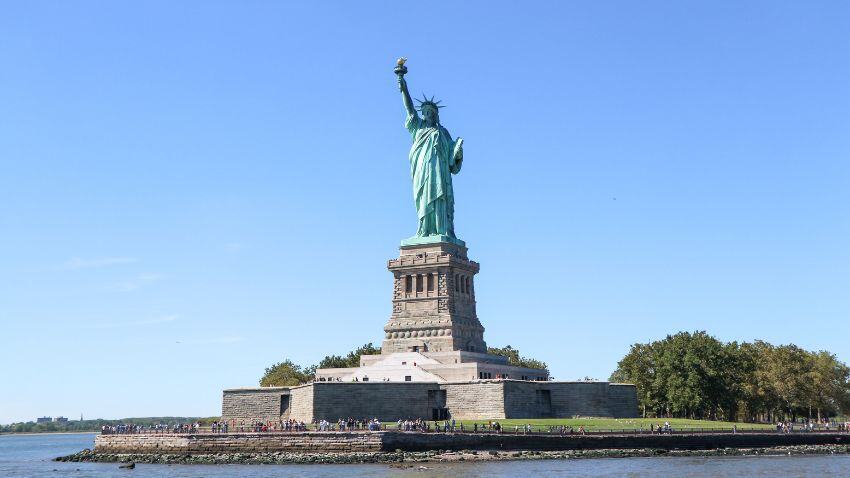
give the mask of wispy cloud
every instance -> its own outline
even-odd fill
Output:
[[[160,274],[152,273],[144,273],[122,282],[117,285],[117,288],[122,291],[128,292],[137,290],[151,283],[161,280],[164,277]]]
[[[108,267],[116,265],[126,264],[138,262],[138,258],[128,257],[109,257],[85,259],[78,257],[74,257],[65,262],[62,266],[62,269],[71,270],[88,269]]]
[[[101,329],[125,327],[133,327],[153,325],[162,324],[176,321],[181,316],[175,314],[133,321],[119,322],[114,322],[95,324],[90,324],[87,328]]]
[[[231,243],[226,243],[224,246],[225,250],[229,251],[230,252],[236,252],[241,250],[244,248],[243,244],[235,242],[229,242]]]
[[[223,337],[203,338],[196,339],[178,340],[177,344],[190,345],[223,344],[227,344],[240,342],[244,341],[244,337],[238,336],[221,336]]]

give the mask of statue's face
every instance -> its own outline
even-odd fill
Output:
[[[436,108],[430,107],[426,107],[422,109],[423,118],[426,122],[435,124],[439,123],[439,118],[438,113]]]

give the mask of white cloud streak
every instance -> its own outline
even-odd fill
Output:
[[[230,252],[237,252],[243,249],[244,248],[243,244],[234,242],[232,242],[224,245],[225,250],[229,251]]]
[[[206,338],[198,339],[178,340],[176,343],[184,345],[195,345],[218,344],[227,344],[241,342],[244,340],[244,337],[238,336],[224,336],[222,337]]]
[[[161,280],[164,277],[160,274],[152,273],[144,273],[126,281],[122,282],[117,285],[117,288],[122,291],[128,292],[137,290],[151,283]]]
[[[86,259],[78,257],[73,257],[62,265],[62,269],[69,270],[92,269],[108,267],[117,265],[128,264],[138,262],[138,258],[128,257],[110,257]]]
[[[100,329],[127,327],[135,327],[153,325],[168,323],[178,320],[180,316],[176,314],[173,314],[154,318],[124,322],[115,322],[96,324],[89,325],[89,328]]]

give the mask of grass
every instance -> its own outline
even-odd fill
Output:
[[[774,428],[772,424],[744,423],[738,423],[718,421],[669,418],[633,418],[627,419],[595,418],[589,417],[568,419],[560,418],[512,419],[498,419],[492,421],[497,421],[506,429],[518,426],[530,425],[534,428],[547,428],[551,426],[570,426],[577,430],[580,426],[584,426],[587,431],[604,430],[636,430],[641,428],[648,430],[652,424],[664,426],[665,421],[670,423],[674,430],[680,431],[703,428],[731,430],[734,424],[740,430],[766,430]],[[488,423],[488,420],[460,420],[457,424],[463,423],[466,429],[472,428],[474,423],[480,425]],[[390,428],[393,423],[389,423]]]

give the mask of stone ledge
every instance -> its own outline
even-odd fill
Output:
[[[758,448],[806,445],[847,445],[850,441],[850,434],[834,432],[801,433],[783,434],[772,432],[677,434],[666,435],[642,434],[581,435],[533,434],[429,433],[382,431],[378,432],[341,432],[249,433],[173,435],[97,435],[95,441],[95,453],[154,453],[158,454],[177,453],[192,454],[280,452],[297,453],[336,452],[347,453],[358,452],[452,450],[575,450],[644,448],[662,450],[701,450],[727,448]]]

